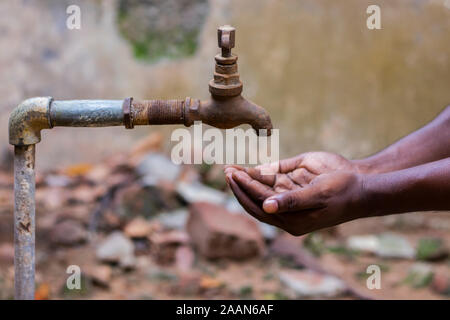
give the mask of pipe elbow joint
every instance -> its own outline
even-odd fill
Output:
[[[52,101],[52,97],[36,97],[24,101],[11,112],[9,119],[9,143],[16,146],[32,145],[41,141],[41,129],[49,129],[52,127],[50,119],[50,105]]]

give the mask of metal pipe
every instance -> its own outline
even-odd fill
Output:
[[[23,146],[15,146],[14,171],[14,236],[15,254],[14,258],[15,274],[15,299],[28,300],[34,299],[35,275],[35,202],[34,198],[35,194],[35,144]]]
[[[118,126],[123,125],[123,112],[122,108],[123,100],[72,100],[68,101],[52,101],[49,108],[50,118],[51,127],[61,126],[78,127],[97,127]]]
[[[15,146],[15,158],[14,162],[15,182],[14,230],[15,240],[15,299],[34,299],[35,201],[34,197],[35,189],[35,144],[41,141],[41,130],[50,129],[56,126],[79,127],[100,127],[124,125],[128,130],[137,125],[183,124],[188,127],[198,120],[213,126],[224,129],[231,128],[245,123],[250,124],[259,134],[259,129],[265,129],[268,135],[272,126],[270,118],[264,109],[241,96],[243,86],[237,71],[237,56],[231,54],[235,39],[235,28],[228,26],[218,28],[218,43],[222,50],[222,55],[215,55],[216,66],[214,76],[209,85],[211,99],[207,101],[188,98],[184,100],[156,100],[134,101],[131,97],[124,100],[85,100],[55,101],[50,97],[33,98],[23,101],[11,114],[9,120],[9,143]]]

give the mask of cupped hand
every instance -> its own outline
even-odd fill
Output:
[[[258,187],[260,194],[264,194],[269,196],[269,191],[279,193],[304,187],[319,175],[336,171],[342,171],[359,172],[358,168],[354,163],[339,155],[326,152],[307,152],[294,157],[281,160],[275,163],[266,164],[253,168],[248,168],[235,165],[225,166],[225,173],[235,171],[244,171],[250,178],[270,187],[266,189],[263,185]],[[244,189],[243,191],[252,193],[252,190],[248,190]]]
[[[338,155],[322,152],[311,152],[280,161],[278,166],[262,166],[255,168],[245,168],[238,166],[227,166],[225,170],[227,181],[233,192],[245,210],[261,221],[277,226],[295,235],[299,235],[354,219],[360,217],[365,214],[363,206],[363,177],[352,162]]]

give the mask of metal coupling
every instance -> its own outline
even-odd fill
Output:
[[[134,128],[133,117],[132,108],[132,104],[133,98],[131,97],[124,99],[122,107],[123,113],[123,119],[124,125],[126,129],[132,129]]]

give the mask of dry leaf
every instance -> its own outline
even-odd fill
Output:
[[[71,177],[74,177],[87,174],[93,167],[91,164],[87,163],[80,163],[68,167],[63,170],[63,172],[67,175]]]
[[[48,300],[50,296],[50,286],[46,283],[41,283],[37,288],[35,292],[35,300]]]
[[[223,284],[220,280],[207,276],[203,276],[200,280],[200,287],[204,289],[213,289],[221,287]]]

